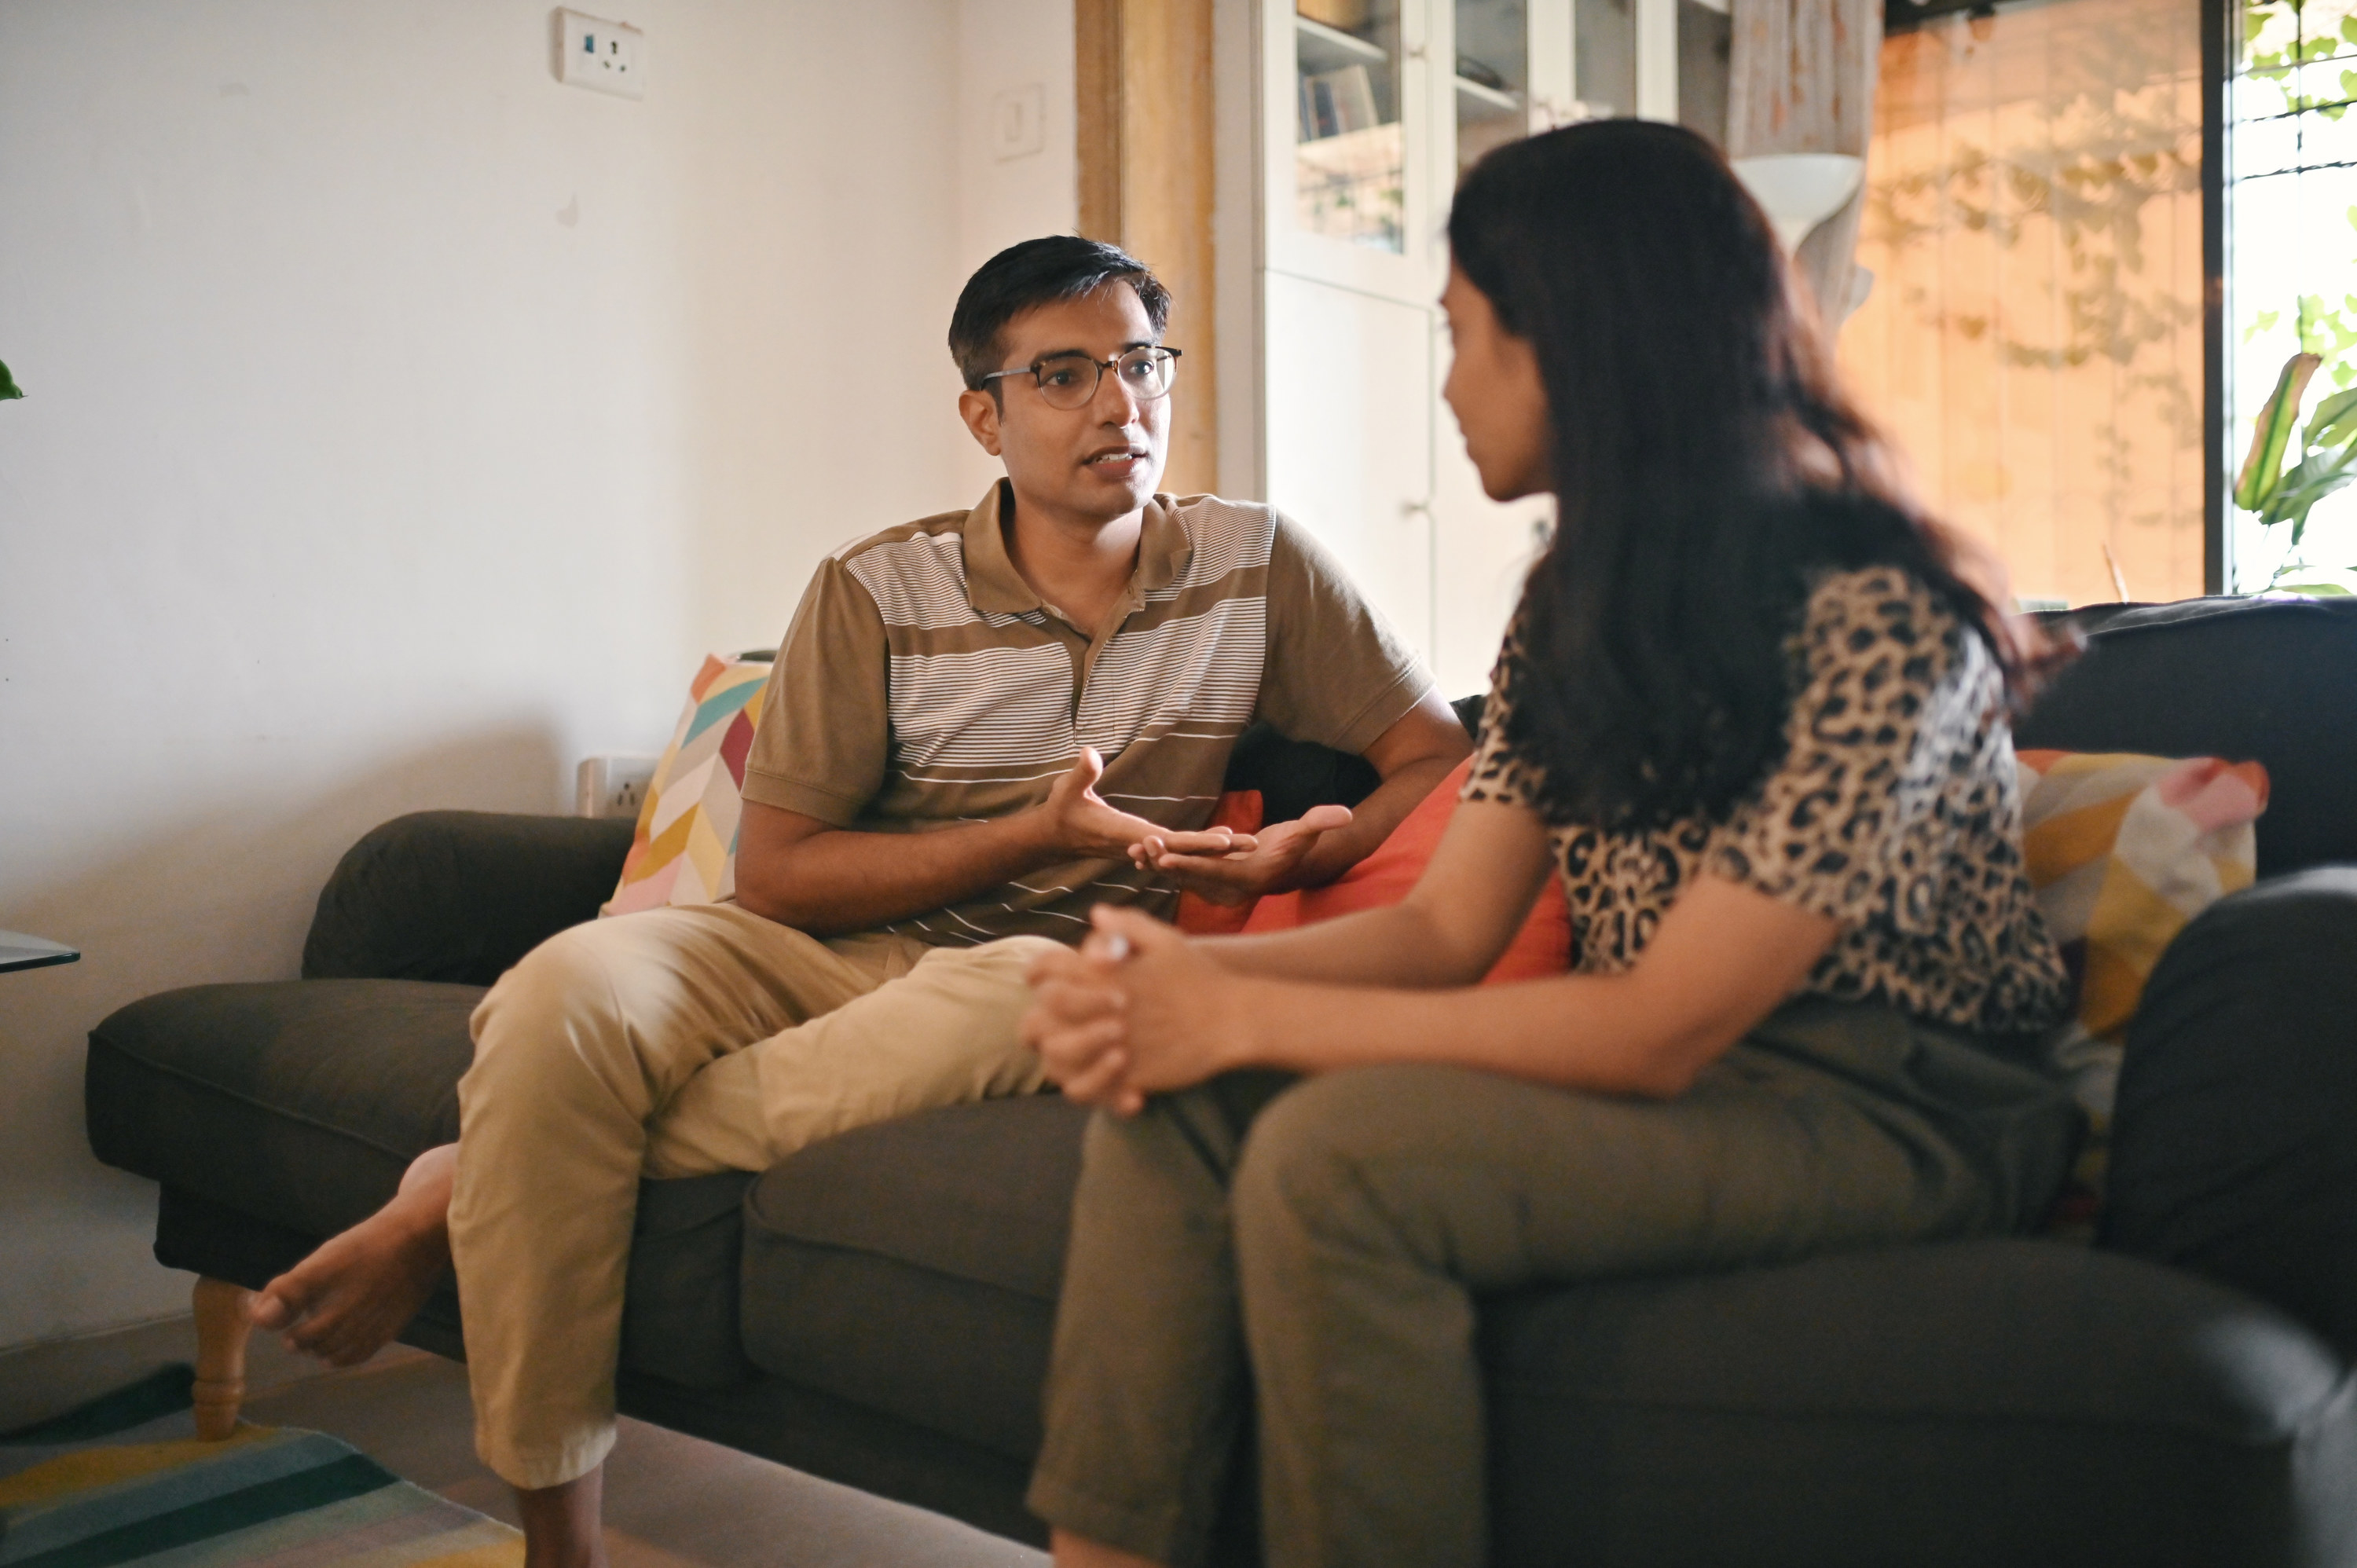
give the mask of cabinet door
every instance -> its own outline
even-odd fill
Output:
[[[1486,498],[1446,403],[1438,405],[1432,513],[1434,573],[1434,673],[1444,694],[1451,699],[1487,689],[1491,669],[1530,565],[1544,544],[1553,519],[1553,499],[1544,495],[1501,505]],[[1438,372],[1445,376],[1448,349],[1444,332],[1437,347]]]
[[[1266,265],[1273,270],[1423,306],[1437,292],[1444,267],[1439,232],[1448,187],[1437,179],[1434,115],[1437,83],[1448,79],[1433,66],[1435,7],[1446,0],[1265,0],[1262,7],[1264,183]]]
[[[1336,556],[1361,591],[1428,664],[1433,655],[1432,413],[1432,311],[1348,289],[1272,273],[1266,275],[1267,475],[1269,501],[1308,529]]]

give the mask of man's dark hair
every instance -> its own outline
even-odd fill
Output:
[[[1170,295],[1145,264],[1118,247],[1072,235],[1055,235],[1021,242],[995,254],[969,278],[956,304],[948,335],[949,347],[969,390],[983,390],[985,377],[1000,369],[1001,334],[1009,322],[1024,312],[1044,305],[1082,297],[1112,282],[1127,282],[1135,291],[1157,339],[1167,327]]]

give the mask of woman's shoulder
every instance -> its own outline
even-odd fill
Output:
[[[1959,649],[1964,622],[1956,608],[1907,565],[1892,563],[1875,563],[1857,565],[1821,566],[1805,574],[1806,590],[1797,631],[1798,650],[1810,664],[1890,654],[1952,655]]]

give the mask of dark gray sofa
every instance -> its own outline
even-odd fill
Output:
[[[2271,768],[2276,798],[2260,829],[2261,886],[2216,905],[2171,948],[2132,1031],[2115,1143],[2112,1208],[2096,1249],[2018,1238],[1832,1257],[1792,1267],[1523,1293],[1486,1304],[1480,1333],[1491,1384],[1496,1563],[1501,1564],[2357,1564],[2357,605],[2210,600],[2088,616],[2092,646],[2020,728],[2023,745],[2258,757]],[[630,1278],[620,1398],[625,1412],[1028,1540],[1043,1535],[1022,1504],[1083,1113],[1050,1095],[926,1113],[822,1142],[765,1173],[646,1185]],[[253,1286],[386,1198],[413,1155],[457,1134],[454,1086],[469,1056],[465,1018],[484,985],[545,934],[591,915],[616,878],[628,824],[434,811],[389,822],[354,846],[322,893],[298,982],[190,987],[130,1004],[91,1034],[87,1125],[99,1158],[162,1183],[156,1255],[167,1265]],[[1264,789],[1275,817],[1364,791],[1356,762],[1261,735],[1239,751],[1232,783]],[[457,1301],[447,1290],[411,1328],[414,1343],[457,1355]],[[1239,1484],[1225,1552],[1250,1558],[1250,1487]]]

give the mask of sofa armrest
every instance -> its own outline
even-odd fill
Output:
[[[628,821],[436,810],[396,818],[368,832],[345,854],[321,892],[303,954],[303,977],[429,980],[487,985],[533,947],[560,929],[595,918],[600,902],[612,895],[632,837],[633,824]]]
[[[2128,1035],[2112,1133],[2104,1245],[2194,1271],[2241,1287],[2298,1316],[2357,1356],[2357,867],[2341,865],[2267,879],[2212,905],[2181,932],[2156,966]]]

